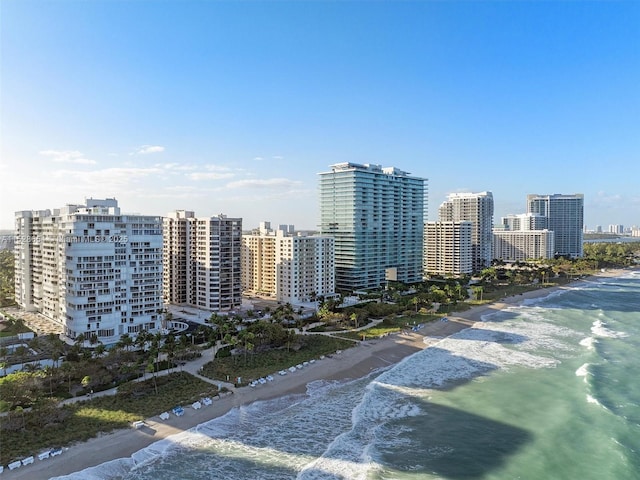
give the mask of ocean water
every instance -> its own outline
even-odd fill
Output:
[[[113,461],[60,479],[174,480],[179,479],[360,479],[364,480],[465,479],[640,480],[640,272],[630,272],[621,277],[588,281],[506,310],[486,315],[482,322],[417,353],[394,366],[363,378],[340,382],[313,382],[306,394],[257,403],[230,411],[227,415],[139,451],[130,458]]]

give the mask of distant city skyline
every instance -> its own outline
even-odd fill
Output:
[[[5,0],[0,5],[0,229],[13,229],[15,211],[47,209],[83,203],[86,197],[117,199],[123,211],[163,216],[176,209],[197,210],[199,215],[242,217],[244,229],[256,228],[262,220],[295,225],[297,230],[319,229],[319,174],[335,163],[350,162],[395,167],[427,180],[428,220],[437,220],[439,206],[450,193],[491,191],[495,202],[494,225],[503,216],[527,212],[527,195],[583,194],[585,228],[640,225],[640,128],[637,113],[640,109],[640,2],[153,2],[101,2]]]

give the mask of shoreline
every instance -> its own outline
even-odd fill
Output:
[[[181,417],[172,416],[164,422],[157,415],[146,419],[143,427],[138,429],[132,428],[118,430],[65,448],[61,455],[43,460],[35,459],[34,463],[11,471],[6,466],[1,478],[37,480],[69,475],[111,461],[126,458],[156,442],[185,431],[224,415],[235,407],[289,395],[306,393],[308,384],[316,380],[346,380],[364,377],[374,370],[395,365],[405,358],[481,321],[484,315],[521,304],[524,300],[545,297],[556,291],[566,289],[584,280],[617,277],[630,270],[618,269],[599,273],[561,286],[543,287],[472,308],[463,312],[453,312],[447,316],[447,322],[432,321],[417,332],[391,334],[383,338],[365,342],[315,362],[298,371],[289,373],[285,376],[274,375],[274,381],[255,387],[243,387],[236,389],[234,394],[225,396],[198,410],[185,406],[185,414]]]

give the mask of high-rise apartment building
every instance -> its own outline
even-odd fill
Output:
[[[622,235],[624,232],[624,226],[619,224],[610,224],[608,228],[608,232],[614,234]]]
[[[513,214],[502,217],[501,222],[502,225],[505,230],[514,231],[525,231],[542,230],[546,228],[547,222],[546,217],[538,214],[530,213],[528,214]]]
[[[526,261],[532,259],[549,259],[554,257],[554,232],[545,229],[541,230],[524,230],[494,229],[494,252],[493,254],[494,258],[507,262]]]
[[[494,203],[491,191],[479,193],[455,193],[449,194],[448,199],[439,206],[439,220],[445,222],[455,222],[470,221],[472,225],[472,263],[473,271],[477,272],[491,265],[492,258],[493,224]]]
[[[242,304],[241,257],[242,219],[220,215],[216,217],[195,217],[194,212],[180,210],[168,214],[163,220],[163,232],[164,240],[163,261],[164,271],[163,296],[166,303],[189,306],[209,311],[228,311]]]
[[[243,289],[247,293],[271,296],[279,301],[297,304],[312,301],[321,296],[325,297],[335,294],[334,240],[331,236],[307,235],[295,231],[292,225],[282,225],[275,231],[271,229],[269,222],[261,222],[260,227],[247,235],[243,235],[242,266]]]
[[[546,223],[545,228],[554,232],[555,254],[574,258],[583,256],[584,194],[567,195],[563,194],[543,195],[531,194],[527,196],[527,213],[537,214],[546,217]]]
[[[336,289],[349,291],[365,288],[379,288],[388,280],[395,280],[406,283],[414,283],[422,280],[423,226],[425,210],[426,179],[411,176],[406,172],[393,167],[384,168],[377,165],[349,163],[331,164],[331,171],[320,173],[320,230],[322,235],[332,236],[335,240],[335,251]]]
[[[15,257],[15,301],[23,308],[40,313],[62,327],[66,336],[75,340],[81,333],[86,339],[95,338],[105,344],[116,343],[122,334],[136,334],[143,330],[156,331],[161,327],[162,293],[162,217],[121,214],[116,199],[90,199],[83,205],[68,205],[60,209],[16,212],[15,221],[16,236]]]
[[[466,221],[457,222],[451,221],[438,221],[434,222],[426,222],[425,227],[424,252],[424,271],[426,275],[432,274],[439,275],[452,275],[456,276],[473,273],[472,254],[472,236],[473,226],[472,222]]]

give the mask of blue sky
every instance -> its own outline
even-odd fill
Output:
[[[223,2],[219,1],[64,1],[0,0],[0,115],[1,139],[0,190],[0,228],[12,228],[14,211],[51,208],[83,201],[85,197],[116,197],[124,211],[161,215],[176,209],[195,210],[198,216],[225,214],[244,218],[244,228],[254,228],[261,219],[315,229],[319,218],[317,174],[332,164],[347,161],[397,167],[428,179],[428,219],[436,220],[438,205],[453,191],[493,191],[497,217],[525,211],[526,194],[584,193],[586,226],[617,224],[640,225],[640,2],[308,1]]]

